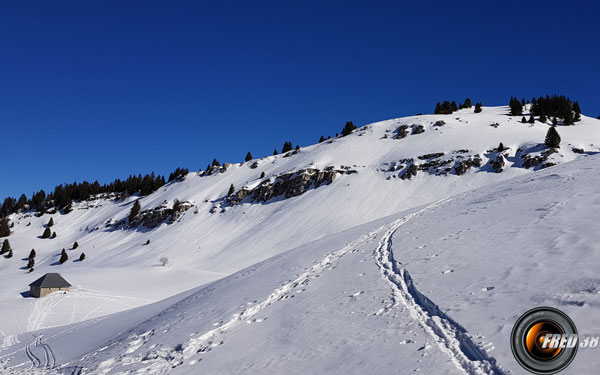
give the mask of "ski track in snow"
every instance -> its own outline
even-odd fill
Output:
[[[490,357],[469,338],[464,328],[441,311],[437,305],[417,290],[407,270],[399,267],[400,263],[395,260],[392,250],[392,237],[399,228],[413,218],[426,212],[451,200],[449,199],[439,201],[396,221],[381,239],[375,251],[375,260],[383,276],[390,284],[392,288],[391,302],[376,313],[380,314],[400,305],[406,308],[412,318],[420,324],[439,346],[442,351],[447,354],[458,369],[469,375],[494,374],[500,375],[504,374],[494,358]]]
[[[25,351],[27,356],[31,362],[33,368],[51,368],[55,366],[56,362],[54,354],[50,346],[42,342],[42,336],[35,335],[33,340],[26,344]],[[39,356],[34,353],[33,348],[39,348],[44,352],[43,359]]]

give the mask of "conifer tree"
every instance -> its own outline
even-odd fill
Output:
[[[559,148],[560,146],[561,138],[556,129],[554,126],[553,126],[548,129],[545,139],[545,145],[549,148]]]
[[[52,227],[54,224],[53,218],[51,217],[48,222],[47,225],[48,228]]]
[[[527,120],[524,115],[521,120],[522,123],[527,123]]]
[[[218,166],[220,166],[221,165],[219,161],[215,158],[214,157],[212,164],[213,167]]]
[[[510,110],[510,114],[514,116],[521,115],[522,115],[523,106],[519,100],[513,97],[511,97],[509,102]]]
[[[572,125],[574,124],[574,120],[573,113],[569,108],[568,110],[566,110],[563,116],[563,121],[564,125]]]
[[[28,260],[28,261],[26,268],[28,269],[30,269],[34,268],[35,262],[34,258],[30,257]]]
[[[260,179],[261,177],[261,179],[265,177],[265,172],[263,172],[265,171],[261,172]]]
[[[235,188],[233,184],[231,184],[229,189],[228,192],[227,196],[230,196],[234,194],[235,190]]]
[[[253,159],[253,157],[251,153],[249,152],[248,152],[245,158],[246,163],[247,162]]]
[[[53,232],[51,236],[51,239],[53,239],[57,237],[57,233],[55,232]]]
[[[1,218],[0,219],[0,237],[8,237],[10,234],[10,229],[8,221],[9,220],[5,217]]]
[[[547,122],[547,119],[546,115],[542,113],[541,115],[540,113],[539,120],[540,122],[545,123]]]
[[[131,223],[134,219],[139,213],[141,209],[141,206],[139,200],[136,200],[133,205],[130,211],[128,218],[130,223]]]
[[[352,133],[356,128],[352,121],[350,121],[346,123],[342,131],[342,136],[346,136]]]
[[[36,254],[36,253],[34,249],[32,249],[29,255],[29,258],[35,258]]]
[[[52,234],[50,229],[47,226],[42,235],[42,238],[46,239],[50,238]]]
[[[558,124],[558,120],[556,116],[554,116],[551,121],[553,126],[556,126]]]
[[[500,142],[498,148],[498,152],[501,152],[505,150],[505,148],[502,142]]]
[[[12,250],[13,249],[9,250],[7,255],[6,256],[7,259],[10,258],[14,257],[13,256],[13,252]]]
[[[64,248],[63,247],[59,261],[60,265],[61,264],[65,263],[68,259],[68,256]]]
[[[84,260],[85,260],[85,253],[82,252],[79,258],[79,260],[80,262]]]
[[[180,208],[181,208],[181,204],[178,198],[177,197],[174,201],[172,208],[173,212],[179,212]]]
[[[283,154],[292,150],[293,148],[292,143],[288,141],[289,142],[285,142],[282,149],[282,154]]]
[[[451,104],[451,111],[454,112],[458,110],[458,107],[455,101],[452,101]]]
[[[321,143],[325,141],[325,139],[322,134],[318,142]]]
[[[476,103],[475,106],[474,113],[478,113],[482,112],[482,103],[480,102]]]
[[[2,247],[0,251],[0,254],[4,254],[12,251],[10,244],[8,240],[9,239],[5,239],[3,243]]]
[[[76,249],[80,246],[79,245],[77,241],[75,242],[74,243],[72,249]]]
[[[300,147],[298,144],[295,148],[296,151],[300,151]]]
[[[277,150],[278,149],[274,149],[273,156],[275,156],[279,154]]]
[[[534,122],[535,124],[535,119],[533,115],[534,114],[532,114],[529,119],[528,122],[533,124]]]
[[[472,103],[470,98],[466,98],[464,104],[463,103],[463,108],[470,108],[472,107]]]

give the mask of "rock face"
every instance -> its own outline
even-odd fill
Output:
[[[412,135],[420,134],[425,132],[425,129],[423,125],[421,125],[415,124],[411,126],[412,128]]]
[[[347,167],[342,167],[338,170],[333,167],[329,167],[324,170],[313,168],[302,169],[296,172],[285,173],[265,180],[256,187],[252,189],[243,188],[234,194],[226,198],[225,202],[229,205],[238,204],[247,197],[250,197],[252,202],[265,202],[273,198],[283,196],[287,198],[301,195],[311,188],[317,188],[323,185],[331,184],[338,174],[352,174],[358,172]]]
[[[402,180],[411,179],[416,176],[418,169],[417,165],[413,164],[411,164],[411,165],[407,167],[405,171],[400,175],[400,177]]]
[[[471,167],[475,167],[477,168],[481,167],[482,163],[482,158],[478,155],[474,155],[476,156],[471,156],[466,159],[461,160],[457,160],[454,166],[455,173],[460,176],[461,175],[467,172]]]
[[[188,202],[182,202],[177,210],[168,207],[164,204],[153,209],[140,211],[140,213],[130,222],[126,219],[121,220],[113,224],[113,227],[118,228],[126,225],[127,227],[132,228],[139,227],[141,226],[147,228],[155,228],[163,223],[171,224],[177,221],[183,212],[189,210],[192,206],[192,204]]]
[[[525,168],[529,168],[536,167],[539,165],[544,168],[554,165],[554,163],[545,163],[549,157],[551,155],[557,152],[557,150],[553,148],[549,148],[538,155],[529,155],[531,154],[522,155],[521,157],[523,160],[522,166]]]
[[[395,132],[396,134],[395,138],[398,139],[402,139],[406,137],[409,133],[408,129],[408,125],[402,125],[398,127]]]
[[[503,154],[499,154],[494,158],[489,160],[489,162],[495,172],[498,173],[502,172],[504,168],[505,164],[505,158]]]

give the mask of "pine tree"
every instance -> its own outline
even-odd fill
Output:
[[[253,159],[253,157],[251,153],[249,152],[248,152],[245,158],[246,163],[247,162]]]
[[[533,115],[530,115],[530,117],[528,121],[528,122],[533,124],[534,122],[535,124],[535,119]]]
[[[539,121],[543,123],[546,123],[547,121],[547,116],[546,118],[545,114],[542,113],[539,117]]]
[[[212,164],[213,167],[218,166],[220,166],[221,165],[219,161],[215,158],[214,157]]]
[[[1,251],[0,249],[0,254],[4,254],[9,252],[12,251],[10,244],[8,240],[9,239],[5,239],[2,246]]]
[[[435,107],[434,114],[441,114],[442,110],[441,103],[439,102],[437,102]]]
[[[290,151],[294,148],[293,147],[292,143],[288,141],[289,142],[285,142],[282,149],[282,154],[286,154],[285,153]]]
[[[501,152],[505,150],[505,148],[502,142],[500,142],[498,148],[498,152]]]
[[[551,121],[553,126],[556,126],[558,124],[558,120],[557,117],[553,117]]]
[[[130,223],[132,222],[139,213],[141,209],[141,205],[139,201],[140,200],[136,200],[133,205],[129,214],[129,216],[128,218]]]
[[[524,115],[521,120],[522,123],[527,123],[527,120]]]
[[[273,156],[275,156],[279,154],[277,150],[278,149],[274,149]]]
[[[32,249],[29,255],[30,260],[31,258],[35,258],[36,254],[35,250],[33,249]]]
[[[510,114],[514,116],[521,115],[522,115],[523,106],[519,100],[513,97],[511,97],[509,102],[510,110]]]
[[[47,224],[48,229],[49,228],[53,226],[54,224],[53,218],[51,217]]]
[[[4,217],[0,219],[0,237],[7,237],[11,234],[10,229],[8,219],[5,217]]]
[[[346,123],[342,131],[342,136],[346,136],[352,133],[356,128],[352,121],[350,121]]]
[[[463,105],[463,108],[470,108],[472,107],[472,103],[470,98],[466,98]]]
[[[451,104],[451,111],[454,112],[458,110],[458,107],[455,101],[452,101]]]
[[[13,252],[11,248],[6,256],[7,260],[8,258],[12,258],[13,256]]]
[[[325,139],[322,134],[318,142],[321,143],[325,141]]]
[[[545,145],[549,148],[559,148],[560,146],[561,138],[556,129],[554,126],[553,126],[548,129],[545,140]]]
[[[51,236],[51,239],[55,239],[57,237],[57,233],[55,232],[53,232]]]
[[[78,242],[74,242],[72,249],[77,249],[79,246]]]
[[[50,238],[52,234],[50,229],[46,227],[46,228],[43,233],[42,236],[42,238],[46,239]]]
[[[150,239],[148,239],[145,244],[145,245],[149,245],[151,243]]]
[[[181,204],[178,198],[177,197],[174,201],[172,208],[173,212],[179,212],[180,208],[181,208]]]
[[[263,172],[265,171],[261,172],[260,179],[261,177],[261,179],[265,177],[265,172]]]
[[[34,268],[35,262],[34,258],[30,257],[28,260],[28,261],[26,268],[28,269],[30,269]]]
[[[477,102],[475,106],[474,113],[478,113],[482,112],[482,104],[481,102]]]
[[[231,184],[229,189],[228,192],[227,196],[230,196],[234,194],[235,192],[235,188],[233,184]]]
[[[68,256],[64,248],[63,247],[59,261],[60,265],[61,264],[65,263],[68,259]]]
[[[84,260],[85,260],[85,253],[82,252],[79,258],[79,260],[80,262]]]
[[[296,151],[300,151],[300,146],[298,145],[296,145],[295,149]]]
[[[563,116],[563,121],[564,125],[572,125],[574,124],[574,120],[573,113],[569,108],[568,110],[566,110]]]

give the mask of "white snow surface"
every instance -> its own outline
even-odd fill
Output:
[[[179,199],[195,205],[175,223],[151,230],[111,229],[104,224],[126,218],[135,197],[123,202],[102,199],[75,204],[73,213],[35,216],[28,213],[11,215],[14,233],[9,237],[15,257],[0,260],[1,289],[0,294],[0,373],[124,374],[347,373],[446,373],[450,374],[523,373],[510,352],[509,338],[513,323],[525,310],[538,305],[556,306],[570,315],[582,333],[598,334],[600,290],[597,223],[600,157],[573,153],[574,146],[590,155],[600,151],[600,121],[585,117],[573,127],[558,126],[562,149],[550,159],[560,165],[539,171],[520,167],[517,158],[508,157],[505,171],[472,170],[463,175],[433,176],[420,171],[413,180],[390,179],[389,163],[430,153],[463,150],[482,155],[484,165],[499,142],[510,148],[508,155],[543,142],[548,124],[521,124],[520,118],[507,116],[507,107],[485,107],[482,114],[463,109],[451,115],[426,115],[385,121],[360,128],[351,135],[302,149],[297,155],[266,157],[253,170],[248,163],[232,165],[226,172],[202,177],[194,173],[141,199],[143,210]],[[339,176],[332,182],[296,197],[228,207],[225,212],[208,213],[233,183],[236,188],[257,185],[261,171],[268,177],[309,167],[322,168],[349,166],[359,173]],[[60,272],[75,288],[66,294],[56,293],[41,299],[25,298],[27,285],[46,272]],[[593,373],[597,366],[592,350],[581,350],[565,374]],[[397,140],[390,137],[401,124],[424,124],[425,132]],[[50,215],[54,218],[57,239],[38,239]],[[32,274],[21,269],[31,248],[37,250],[36,269]],[[55,265],[61,248],[66,248],[71,259],[63,265]],[[167,267],[157,265],[162,255],[171,259]],[[88,258],[82,262],[73,262],[83,250]],[[443,127],[433,126],[438,119],[447,122]],[[81,246],[70,250],[74,240]]]

